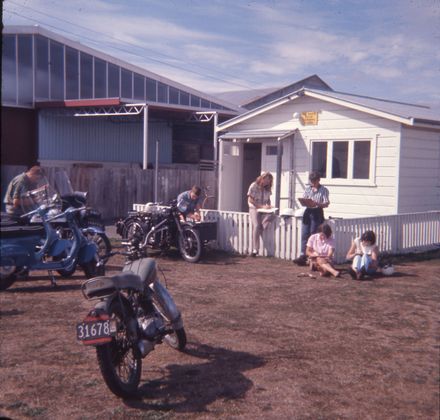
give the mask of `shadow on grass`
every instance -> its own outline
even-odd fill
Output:
[[[163,370],[163,378],[152,380],[139,387],[137,399],[124,401],[127,406],[143,410],[155,410],[181,412],[202,412],[207,410],[207,406],[217,400],[233,400],[243,398],[248,390],[253,387],[253,382],[246,377],[243,372],[264,366],[265,362],[262,358],[246,352],[240,352],[218,347],[214,347],[197,343],[188,343],[185,354],[204,361],[200,363],[181,365],[175,364],[167,365]]]

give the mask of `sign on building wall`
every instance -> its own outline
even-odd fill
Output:
[[[318,112],[310,111],[306,111],[308,112],[302,112],[300,116],[300,120],[303,125],[317,125],[318,123]]]

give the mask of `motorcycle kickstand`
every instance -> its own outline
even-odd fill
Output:
[[[55,288],[56,286],[57,288],[57,285],[55,277],[53,273],[53,270],[48,270],[48,274],[51,280],[51,286]]]

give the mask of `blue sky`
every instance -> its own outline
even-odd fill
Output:
[[[4,0],[3,5],[3,25],[37,24],[72,39],[204,92],[218,92],[284,86],[316,73],[335,90],[408,102],[440,106],[440,0],[254,0],[212,0],[208,1],[194,0],[76,0],[69,2],[62,0]]]

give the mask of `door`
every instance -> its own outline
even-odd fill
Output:
[[[236,143],[232,143],[228,141],[220,141],[220,165],[219,188],[219,210],[234,211],[241,211],[242,179],[242,145]]]
[[[246,143],[243,147],[243,166],[242,187],[243,195],[242,193],[241,207],[241,211],[246,212],[248,211],[247,194],[250,185],[261,173],[261,169],[262,147],[261,143]]]

